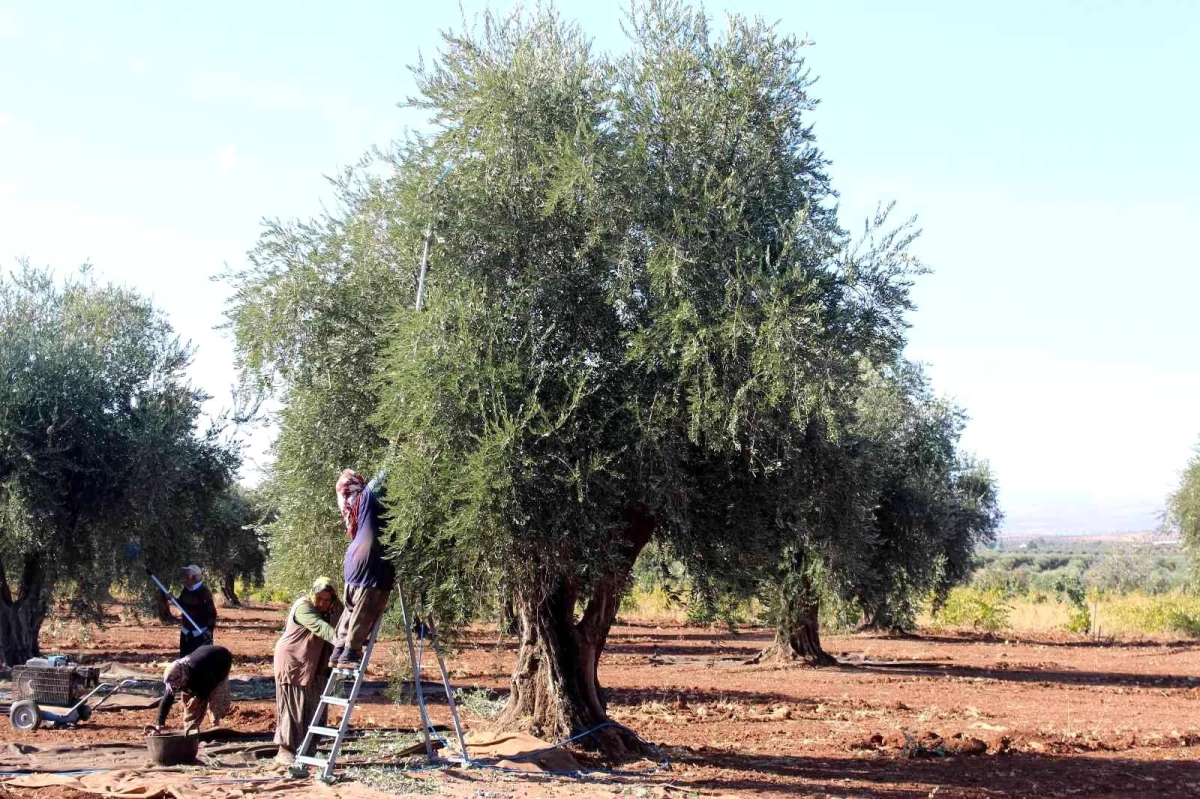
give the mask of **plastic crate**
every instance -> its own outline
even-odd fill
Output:
[[[32,700],[41,704],[68,707],[74,705],[82,695],[93,688],[98,684],[99,670],[94,667],[63,667],[17,666],[12,669],[12,701]]]

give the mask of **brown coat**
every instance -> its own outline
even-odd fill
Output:
[[[279,684],[309,686],[324,669],[332,648],[333,631],[330,622],[336,624],[341,611],[340,603],[335,602],[334,606],[327,614],[318,614],[309,597],[302,597],[290,607],[285,629],[274,650],[274,675]],[[322,622],[308,627],[301,619],[312,619],[314,614],[319,616]]]

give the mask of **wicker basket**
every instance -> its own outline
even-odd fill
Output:
[[[82,695],[98,685],[99,669],[92,667],[65,667],[17,666],[12,669],[12,701],[32,700],[41,704],[64,707],[69,707],[75,704]]]

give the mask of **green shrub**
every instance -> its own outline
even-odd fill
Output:
[[[1081,606],[1074,606],[1071,611],[1069,619],[1065,626],[1068,631],[1078,633],[1087,633],[1091,630],[1092,622],[1091,615],[1085,604]]]
[[[455,692],[455,701],[465,712],[484,718],[494,718],[502,712],[507,704],[508,697],[500,695],[489,689],[476,687],[471,689],[458,688]]]
[[[1107,604],[1101,615],[1108,618],[1111,624],[1147,633],[1179,633],[1194,637],[1200,637],[1200,597],[1179,592],[1152,597],[1136,595],[1118,598]]]
[[[944,605],[936,612],[935,617],[938,623],[951,627],[966,627],[993,632],[1004,629],[1008,626],[1010,609],[1004,602],[1004,596],[999,590],[981,591],[972,587],[957,587],[951,591]]]

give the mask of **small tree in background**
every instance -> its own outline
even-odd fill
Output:
[[[24,265],[12,278],[0,276],[0,381],[7,389],[0,393],[0,656],[7,665],[21,663],[38,652],[38,634],[54,597],[69,601],[73,614],[99,622],[114,582],[143,588],[146,582],[140,566],[178,568],[180,554],[189,554],[198,528],[216,500],[228,489],[239,460],[236,449],[224,443],[218,428],[197,434],[202,396],[182,376],[190,355],[160,313],[135,292],[94,283],[87,271],[60,284],[48,273]]]
[[[1167,523],[1180,533],[1183,544],[1189,555],[1193,571],[1193,579],[1200,582],[1200,447],[1198,447],[1182,473],[1178,489],[1168,498]]]
[[[985,468],[957,451],[963,420],[962,411],[934,397],[919,369],[902,361],[879,368],[864,365],[853,408],[845,408],[836,434],[823,447],[810,442],[807,484],[791,490],[808,498],[794,537],[771,542],[755,557],[763,567],[757,583],[748,589],[763,600],[776,630],[775,641],[753,660],[775,659],[812,665],[834,664],[820,644],[819,621],[822,601],[829,598],[861,610],[867,627],[897,631],[911,627],[919,607],[933,596],[935,603],[943,599],[951,586],[969,577],[975,546],[990,539],[999,521],[994,482]],[[764,500],[768,509],[779,505],[770,498],[788,495],[786,489],[775,489]],[[748,585],[722,585],[719,590],[747,592]]]
[[[870,558],[850,594],[863,608],[866,628],[896,631],[912,629],[920,606],[932,595],[935,607],[945,600],[950,588],[970,577],[977,546],[992,540],[1002,518],[998,508],[995,482],[987,468],[959,451],[958,444],[966,418],[962,410],[934,396],[921,370],[903,362],[870,380],[861,399],[857,434],[864,443],[864,457],[869,460],[875,499],[872,522],[874,537]]]
[[[273,521],[273,512],[266,506],[261,493],[233,485],[229,491],[214,502],[204,525],[198,532],[202,552],[201,559],[205,569],[220,581],[219,588],[224,604],[231,607],[241,606],[241,602],[236,593],[236,583],[239,579],[251,585],[262,585],[267,555],[265,527]]]

